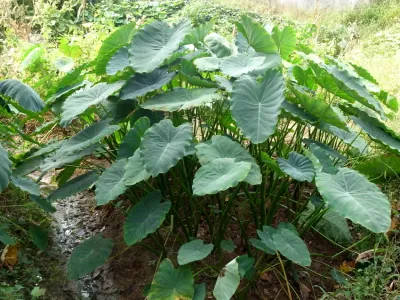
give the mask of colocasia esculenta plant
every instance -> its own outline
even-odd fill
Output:
[[[0,191],[10,183],[32,194],[32,200],[49,212],[54,212],[53,201],[59,201],[94,186],[97,205],[107,205],[125,199],[119,207],[126,215],[123,234],[127,246],[145,247],[163,257],[147,295],[148,299],[204,299],[207,287],[201,281],[204,273],[217,279],[212,293],[217,300],[231,299],[242,280],[244,288],[239,292],[245,295],[256,278],[277,262],[284,270],[292,265],[309,266],[312,259],[303,238],[308,229],[317,230],[332,242],[345,245],[353,242],[348,223],[358,224],[375,233],[385,233],[390,227],[391,208],[387,198],[378,187],[355,169],[376,150],[400,153],[400,138],[383,123],[389,110],[397,110],[397,101],[380,88],[372,76],[363,68],[328,57],[319,57],[307,46],[296,40],[296,31],[290,27],[268,29],[244,15],[236,25],[237,32],[232,43],[212,30],[212,21],[193,29],[187,19],[173,26],[158,20],[138,28],[132,23],[120,27],[104,41],[95,60],[77,67],[64,76],[43,101],[33,89],[16,80],[0,81],[0,91],[3,117],[26,116],[20,122],[34,119],[43,121],[44,115],[53,114],[55,118],[27,136],[17,127],[1,126],[4,142],[0,152]],[[77,246],[68,263],[68,278],[75,279],[84,276],[104,263],[112,252],[114,241],[97,234]],[[58,189],[47,195],[26,175],[35,170],[45,173],[54,169],[61,170]],[[74,136],[46,144],[39,143],[34,136],[51,130],[56,126],[66,127]],[[7,153],[13,143],[7,137],[18,134],[34,146],[30,151],[16,158]],[[233,251],[235,246],[231,238],[231,224],[239,227],[242,253],[223,267],[223,251]],[[167,240],[172,237],[181,243],[178,253],[167,250]],[[70,179],[76,169],[86,170],[84,174]],[[96,163],[101,160],[110,162],[107,169]],[[148,236],[153,243],[142,242]],[[4,232],[2,236],[14,240]]]

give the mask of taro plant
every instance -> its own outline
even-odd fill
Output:
[[[94,185],[96,202],[99,206],[120,203],[116,206],[126,214],[123,236],[127,246],[145,247],[161,256],[152,285],[146,291],[148,299],[205,299],[206,287],[202,280],[204,273],[217,279],[212,293],[216,299],[231,299],[242,281],[243,287],[238,293],[245,296],[258,276],[266,272],[271,265],[279,265],[287,282],[286,269],[293,265],[310,266],[312,258],[303,238],[309,229],[317,230],[333,243],[347,245],[353,240],[347,222],[358,224],[376,233],[385,233],[390,227],[391,214],[389,201],[377,186],[355,169],[375,151],[387,151],[396,156],[400,151],[400,137],[384,124],[387,110],[397,110],[397,102],[378,86],[366,70],[331,57],[319,58],[311,50],[297,45],[295,30],[291,27],[267,29],[244,15],[236,25],[237,31],[233,42],[212,31],[212,22],[193,28],[187,19],[172,26],[162,21],[155,21],[138,28],[132,23],[120,27],[105,40],[96,59],[73,69],[49,93],[45,110],[54,114],[53,126],[57,124],[75,134],[71,137],[40,146],[27,153],[13,171],[4,150],[1,176],[2,188],[7,185],[11,172],[24,176],[34,169],[44,173],[54,169],[62,170],[58,178],[59,188],[50,194],[38,196],[42,205],[51,206],[51,202],[69,197]],[[68,278],[76,279],[92,271],[104,263],[112,253],[113,241],[98,234],[85,241],[75,249],[68,264]],[[177,253],[177,264],[173,263],[177,251],[166,251],[171,238],[181,243]],[[238,256],[225,265],[224,253],[235,249]],[[24,87],[13,81],[6,81],[12,88],[20,94]],[[84,174],[71,179],[75,169],[87,170]],[[94,155],[110,165],[106,168],[95,162]],[[0,88],[0,93],[18,101],[16,94],[7,94]],[[231,232],[234,224],[240,232]],[[290,284],[286,293],[291,298]],[[151,243],[144,242],[145,237],[151,239]]]

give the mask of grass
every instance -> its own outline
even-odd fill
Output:
[[[40,285],[43,278],[43,274],[49,266],[44,260],[45,255],[42,254],[32,242],[28,231],[31,224],[40,225],[48,230],[52,221],[47,214],[33,202],[29,198],[27,194],[13,187],[10,187],[0,195],[0,221],[1,227],[7,231],[12,237],[18,237],[17,241],[18,253],[18,261],[11,271],[7,267],[0,268],[0,299],[8,299],[13,300],[26,299],[30,299],[30,293],[36,285]],[[0,252],[4,246],[0,243]]]

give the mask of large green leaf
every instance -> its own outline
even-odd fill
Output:
[[[314,177],[314,168],[312,162],[306,157],[302,155],[295,152],[290,152],[288,159],[279,158],[277,159],[280,169],[294,179],[301,182],[306,181],[311,182]]]
[[[273,54],[266,54],[256,53],[251,55],[239,54],[223,59],[220,65],[221,72],[226,75],[233,77],[239,77],[245,74],[256,71],[264,72],[270,68],[274,68],[280,65],[281,61],[279,55]]]
[[[195,284],[194,289],[194,291],[193,300],[205,300],[206,298],[206,294],[207,290],[206,285],[205,283],[201,283],[199,284]]]
[[[273,235],[273,241],[277,250],[284,256],[295,263],[304,266],[310,266],[311,262],[310,254],[304,241],[295,233],[291,230],[283,228],[279,228]]]
[[[182,43],[184,45],[186,45],[191,44],[196,45],[199,43],[203,43],[204,39],[211,30],[214,25],[214,21],[210,21],[196,27],[192,29],[190,33],[186,35]]]
[[[201,71],[214,71],[220,69],[220,64],[222,60],[220,58],[216,57],[202,57],[194,60],[194,64],[200,72]]]
[[[247,151],[238,143],[225,136],[213,136],[210,141],[204,142],[206,143],[201,143],[196,146],[196,154],[201,164],[204,165],[216,159],[223,158],[233,158],[237,162],[243,161],[251,163],[251,168],[249,173],[244,181],[248,182],[249,184],[256,185],[261,184],[262,177],[261,174],[260,169],[255,159],[251,155],[248,151]]]
[[[216,94],[217,89],[211,88],[200,88],[192,89],[178,88],[172,91],[155,96],[142,104],[141,105],[142,108],[153,110],[169,111],[170,112],[180,110],[188,109],[200,106],[206,103],[212,102],[218,99],[220,95]]]
[[[278,51],[276,44],[272,38],[264,28],[261,24],[254,22],[250,17],[246,16],[241,16],[241,22],[236,23],[237,28],[240,33],[247,39],[249,45],[254,48],[255,51],[270,54],[277,53]]]
[[[373,182],[385,182],[390,179],[395,178],[400,174],[400,156],[395,154],[385,154],[387,153],[375,156],[369,156],[365,159],[359,164],[355,166],[356,170],[365,175]]]
[[[50,194],[47,198],[50,201],[67,198],[85,190],[97,181],[99,176],[96,171],[91,171],[75,178],[67,182],[61,186],[56,190]]]
[[[67,265],[67,271],[68,279],[72,280],[80,278],[89,273],[93,271],[97,268],[104,264],[110,255],[111,255],[114,244],[113,239],[103,238],[101,234],[97,234],[86,240],[82,243],[77,246],[72,253]]]
[[[62,152],[56,152],[56,154],[52,156],[45,159],[43,163],[40,167],[42,171],[47,171],[54,168],[58,168],[63,166],[67,164],[73,163],[78,160],[79,160],[84,157],[93,153],[96,149],[100,147],[100,144],[95,144],[88,147],[73,154],[66,152],[60,151]]]
[[[125,167],[125,171],[124,178],[125,185],[129,186],[134,185],[139,182],[144,181],[150,178],[150,175],[146,170],[143,165],[142,161],[140,157],[140,151],[141,150],[137,149],[132,157],[129,158],[127,163]]]
[[[314,225],[315,229],[317,230],[327,237],[333,240],[334,242],[344,244],[348,244],[352,242],[352,236],[347,223],[346,219],[344,218],[336,212],[332,211],[333,210],[328,210],[318,222],[318,223]],[[309,202],[308,209],[302,213],[301,219],[304,220],[315,210],[315,206]]]
[[[0,94],[10,98],[18,102],[24,109],[35,112],[39,112],[44,108],[45,104],[37,93],[29,86],[17,80],[11,79],[0,81]]]
[[[35,195],[40,195],[40,188],[38,184],[34,182],[29,178],[19,177],[13,177],[12,175],[11,180],[11,182],[17,187],[22,190],[30,194]]]
[[[98,143],[102,139],[120,129],[119,125],[109,125],[110,119],[105,119],[92,124],[81,131],[80,132],[63,143],[59,150],[56,151],[56,156],[59,155],[65,154],[67,155],[74,154],[92,145]]]
[[[317,173],[316,180],[316,184],[321,195],[329,208],[352,221],[361,225],[374,232],[386,232],[390,227],[391,222],[390,215],[390,204],[387,198],[379,189],[376,185],[370,182],[362,175],[356,171],[346,168],[339,168],[338,173],[334,175],[325,173]]]
[[[207,46],[213,54],[214,54],[219,58],[230,56],[232,52],[229,42],[223,37],[220,35],[216,33],[211,33],[205,37],[204,41]]]
[[[244,135],[250,139],[252,143],[256,144],[264,142],[269,136],[275,132],[281,105],[284,100],[283,94],[284,88],[284,81],[282,75],[276,70],[268,70],[265,74],[263,80],[259,83],[253,78],[247,75],[243,76],[234,82],[231,100],[231,108],[232,116],[242,131]]]
[[[154,69],[150,74],[136,74],[127,80],[120,92],[120,98],[124,100],[129,99],[134,99],[140,96],[143,96],[150,92],[154,91],[169,83],[177,73],[175,72],[168,73],[168,70],[165,68]]]
[[[34,225],[33,225],[29,227],[29,233],[33,242],[39,249],[43,251],[47,249],[48,245],[48,241],[49,239],[47,231],[42,228],[42,227]]]
[[[0,228],[0,242],[1,242],[6,245],[14,245],[15,243],[15,241],[4,229]]]
[[[218,300],[230,300],[236,291],[240,283],[240,279],[239,266],[235,257],[235,259],[229,262],[222,270],[220,275],[218,276],[213,292],[214,297]]]
[[[187,19],[172,27],[171,27],[166,23],[162,21],[156,21],[146,25],[143,29],[138,32],[128,48],[131,56],[131,65],[136,72],[143,73],[149,73],[161,65],[165,59],[169,58],[175,50],[179,49],[179,45],[190,30],[190,23]]]
[[[268,250],[275,251],[276,249],[275,242],[274,244],[273,236],[276,232],[276,229],[270,226],[263,226],[262,230],[257,230],[257,233],[262,243],[266,246]]]
[[[273,29],[272,33],[272,37],[276,44],[279,50],[280,55],[283,59],[287,59],[291,53],[295,50],[296,46],[296,34],[295,30],[291,27],[290,26],[286,26],[283,30],[279,30],[279,29],[276,25]]]
[[[99,104],[105,101],[108,97],[121,88],[125,81],[119,81],[111,84],[108,84],[103,82],[95,85],[95,86],[79,91],[73,94],[66,99],[62,106],[62,112],[61,116],[63,121],[69,121],[85,111],[90,106]]]
[[[177,257],[179,265],[183,265],[206,258],[211,252],[213,248],[213,244],[206,244],[201,240],[195,240],[181,246],[178,252],[178,257]]]
[[[170,208],[171,204],[170,202],[161,203],[161,193],[157,190],[156,192],[152,192],[143,197],[140,202],[133,207],[129,212],[124,223],[124,238],[127,245],[132,245],[143,239],[148,235],[156,231],[163,223]]]
[[[359,150],[360,153],[367,153],[368,151],[368,146],[364,139],[363,139],[361,135],[353,131],[349,128],[346,130],[341,129],[334,126],[329,126],[329,132],[333,134],[339,138],[345,143]]]
[[[390,130],[383,124],[376,123],[376,119],[370,117],[365,114],[361,117],[352,117],[352,120],[364,130],[373,140],[386,146],[392,150],[396,153],[400,153],[400,138],[394,135],[391,130]]]
[[[109,59],[109,60],[106,66],[106,74],[109,75],[114,75],[121,71],[122,71],[126,68],[130,67],[130,61],[129,52],[128,48],[125,46],[121,48]]]
[[[177,268],[174,267],[171,261],[167,258],[168,259],[164,259],[154,277],[147,299],[150,300],[192,300],[194,293],[194,279],[189,265],[185,266],[181,266]]]
[[[344,130],[347,130],[346,124],[341,119],[332,107],[322,99],[317,97],[312,97],[300,91],[298,88],[294,87],[292,90],[296,97],[296,102],[302,106],[307,112],[318,118],[319,121],[323,121],[333,125]]]
[[[51,213],[53,213],[57,211],[57,209],[46,199],[40,196],[36,195],[30,195],[30,200],[32,200],[34,202],[41,208],[45,211]]]
[[[360,79],[351,75],[347,70],[343,70],[335,66],[329,66],[320,61],[319,58],[313,55],[309,55],[305,57],[314,73],[314,79],[317,83],[328,91],[336,96],[347,100],[351,102],[357,101],[362,104],[382,114],[383,110],[380,104],[368,91]]]
[[[123,158],[127,158],[131,157],[140,146],[141,140],[144,135],[145,131],[150,127],[150,120],[146,117],[142,117],[135,122],[133,126],[130,130],[125,136],[118,150],[118,159]]]
[[[180,159],[184,157],[191,144],[193,137],[191,125],[188,123],[183,124],[175,128],[171,120],[162,120],[162,121],[154,125],[146,131],[140,145],[140,155],[145,168],[150,175],[154,177],[161,173],[164,174],[172,167],[176,165]]]
[[[12,173],[11,169],[12,163],[9,159],[8,156],[8,152],[3,148],[1,144],[0,145],[0,193],[8,186],[10,177]]]
[[[108,62],[111,58],[117,51],[117,50],[126,45],[131,41],[136,31],[135,26],[136,26],[135,21],[127,24],[120,27],[111,34],[103,41],[102,45],[99,50],[96,59],[96,66],[95,71],[97,75],[103,75],[106,71],[106,66]]]
[[[226,190],[231,187],[235,187],[238,183],[244,180],[248,175],[251,168],[251,163],[242,161],[237,162],[232,158],[218,158],[220,159],[215,159],[204,165],[196,172],[193,184],[193,194],[200,196],[210,194],[214,194]]]
[[[125,164],[126,166],[127,161],[126,159],[122,159],[113,163],[110,168],[106,169],[96,182],[96,199],[97,205],[104,205],[113,200],[123,193],[124,193],[127,188],[124,182]]]

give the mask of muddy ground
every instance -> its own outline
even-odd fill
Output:
[[[48,299],[61,300],[90,299],[96,300],[139,299],[145,299],[142,293],[146,286],[152,281],[159,257],[145,248],[138,246],[127,248],[123,239],[123,227],[124,217],[122,213],[110,206],[96,208],[93,191],[87,191],[55,203],[57,210],[53,215],[52,237],[49,253],[53,260],[49,269],[46,289]],[[305,238],[311,253],[317,253],[325,255],[313,258],[313,263],[309,271],[302,269],[297,270],[298,282],[292,282],[301,299],[317,299],[321,294],[321,288],[328,291],[334,289],[334,281],[329,278],[330,266],[337,267],[344,258],[340,257],[333,260],[327,257],[339,251],[338,249],[329,244],[317,234],[311,233]],[[107,263],[82,279],[77,281],[68,281],[65,277],[66,264],[71,253],[76,246],[84,240],[99,232],[105,236],[113,239],[115,243],[114,251]],[[288,299],[283,281],[272,271],[261,276],[248,299]],[[227,237],[231,237],[237,246],[234,253],[225,253],[224,261],[228,262],[236,256],[245,253],[245,248],[240,237],[239,229],[232,223],[227,233]],[[212,291],[216,278],[205,276],[200,280],[208,285],[208,299],[213,299]],[[173,261],[179,246],[172,238],[166,248],[172,249],[169,254]],[[144,242],[152,246],[153,241],[149,239]],[[207,240],[205,236],[199,237]],[[293,277],[289,272],[288,276]]]

